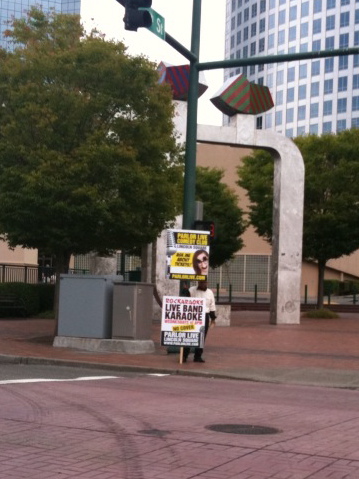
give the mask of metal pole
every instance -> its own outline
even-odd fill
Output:
[[[186,140],[185,161],[184,191],[183,208],[183,229],[192,229],[195,218],[195,195],[196,173],[196,153],[197,131],[198,86],[199,84],[199,72],[197,68],[200,45],[201,8],[201,0],[193,0],[192,28],[191,47],[191,51],[195,58],[191,58],[190,65],[188,103]]]

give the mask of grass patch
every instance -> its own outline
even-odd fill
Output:
[[[328,309],[324,308],[320,309],[316,309],[308,311],[305,313],[305,317],[310,318],[330,319],[334,319],[339,318],[338,314]]]

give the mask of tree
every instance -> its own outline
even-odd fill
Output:
[[[107,41],[95,31],[85,35],[78,16],[47,13],[32,7],[27,18],[13,21],[12,28],[5,33],[14,41],[14,51],[0,53],[0,204],[0,233],[5,236],[10,245],[40,249],[54,255],[56,274],[67,272],[71,255],[96,251],[103,253],[118,249],[126,249],[152,242],[171,219],[178,215],[182,167],[173,130],[173,108],[170,89],[159,84],[155,66],[142,56],[134,57],[129,56],[123,43]]]
[[[297,137],[295,141],[303,156],[306,170],[305,177],[305,193],[303,239],[303,258],[318,263],[318,289],[317,308],[323,307],[324,285],[324,271],[328,261],[351,253],[359,248],[359,192],[357,186],[359,179],[359,159],[357,155],[359,144],[359,129],[351,129],[336,134],[325,134],[321,136],[312,135]],[[240,177],[238,184],[247,190],[250,201],[250,220],[259,235],[271,242],[272,232],[273,172],[273,161],[269,154],[259,150],[252,156],[245,158],[242,166],[237,169]]]
[[[242,248],[243,242],[240,237],[243,233],[246,227],[245,223],[242,218],[242,211],[238,206],[238,198],[230,188],[225,184],[221,182],[224,173],[222,169],[203,167],[197,167],[196,190],[196,198],[204,203],[204,220],[209,221],[214,221],[215,225],[216,236],[211,244],[210,255],[210,266],[213,268],[217,267],[232,259],[235,253]]]

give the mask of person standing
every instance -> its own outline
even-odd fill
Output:
[[[213,326],[215,325],[216,313],[215,298],[212,290],[208,288],[207,281],[199,281],[197,286],[189,287],[189,292],[191,297],[204,298],[206,303],[205,316],[205,339],[210,325]],[[203,352],[203,348],[195,348],[194,355],[194,362],[204,363],[205,361],[202,357]],[[183,351],[183,362],[186,362],[190,352],[190,347],[185,347]]]

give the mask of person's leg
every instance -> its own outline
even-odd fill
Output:
[[[183,350],[183,362],[186,362],[188,357],[190,353],[190,348],[188,347],[184,347]]]
[[[204,362],[203,358],[202,360],[203,348],[195,348],[194,355],[194,362]],[[209,328],[209,314],[206,314],[205,321],[205,339]]]

